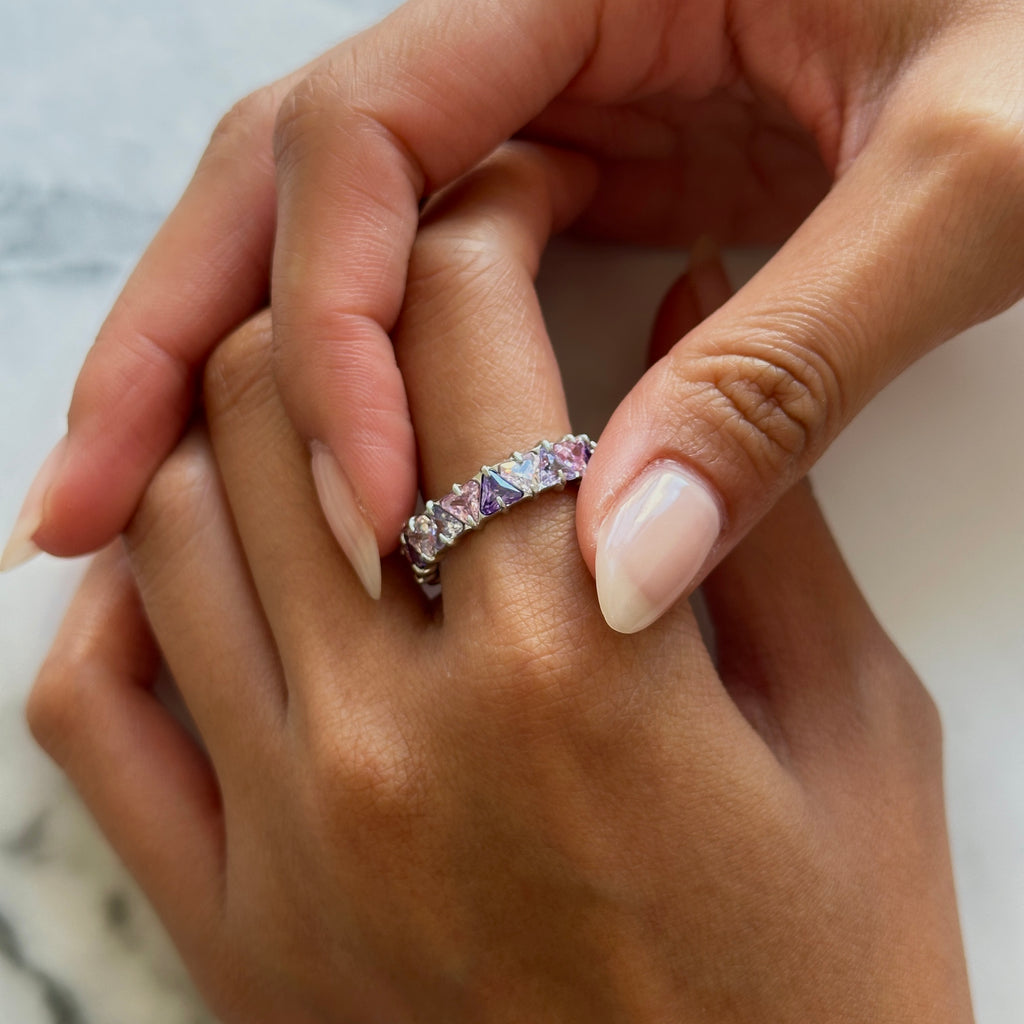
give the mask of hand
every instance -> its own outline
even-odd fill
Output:
[[[716,670],[685,601],[639,637],[606,630],[574,540],[572,494],[545,494],[459,543],[444,561],[443,606],[426,602],[399,559],[384,563],[384,604],[370,601],[321,518],[304,448],[273,385],[269,318],[261,315],[217,350],[205,374],[209,433],[193,432],[155,477],[127,536],[130,567],[113,548],[95,562],[30,700],[33,731],[67,771],[160,912],[212,1006],[226,1023],[551,1021],[963,1022],[971,1020],[943,818],[939,731],[934,706],[859,597],[806,487],[797,487],[708,580],[705,592],[718,640]],[[406,303],[395,338],[418,438],[425,493],[439,495],[482,463],[569,429],[561,387],[529,280],[548,229],[571,215],[579,162],[521,145],[503,151],[432,206],[413,250]],[[157,659],[146,616],[209,751],[208,758],[147,690]]]
[[[518,0],[497,7],[486,0],[414,0],[376,27],[245,100],[220,125],[191,185],[111,312],[75,389],[68,436],[40,474],[3,560],[8,567],[41,547],[63,555],[96,548],[120,530],[190,414],[195,376],[216,340],[260,307],[271,283],[277,371],[286,409],[302,438],[333,457],[321,459],[317,485],[335,495],[334,531],[371,594],[379,589],[378,551],[389,552],[415,492],[414,441],[404,390],[388,337],[401,305],[419,199],[461,175],[502,140],[516,132],[592,155],[601,181],[583,217],[582,230],[605,237],[688,244],[700,231],[737,243],[791,240],[773,261],[717,315],[688,335],[639,382],[609,424],[578,503],[578,536],[610,623],[620,630],[639,629],[694,584],[810,466],[849,419],[896,373],[942,339],[1014,302],[1022,291],[1020,240],[1024,235],[1024,165],[1017,99],[1023,83],[1024,11],[993,0],[686,3],[681,0]],[[675,543],[654,543],[634,526],[635,499],[659,472],[656,463],[704,486],[662,518]]]

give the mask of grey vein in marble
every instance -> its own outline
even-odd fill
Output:
[[[141,209],[126,201],[88,193],[65,186],[45,188],[28,181],[0,181],[0,276],[31,275],[61,275],[94,276],[119,271],[141,248],[158,227],[163,217],[159,211]]]

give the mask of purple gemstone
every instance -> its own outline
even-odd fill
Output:
[[[443,498],[439,503],[441,508],[467,527],[476,526],[480,519],[480,487],[478,482],[474,479],[461,486],[459,494],[451,493]]]
[[[443,509],[440,505],[432,503],[430,514],[436,525],[438,537],[445,544],[451,544],[465,529],[464,524],[453,515]]]
[[[484,516],[494,515],[502,509],[522,499],[523,493],[499,475],[492,469],[486,469],[482,476],[481,486],[480,509]]]
[[[438,533],[436,524],[430,516],[422,514],[413,518],[409,523],[406,529],[406,544],[418,555],[428,561],[434,558],[440,550],[442,545]]]
[[[540,483],[538,475],[539,465],[539,457],[536,452],[530,451],[519,460],[510,460],[501,464],[497,467],[503,479],[507,480],[526,495],[534,493],[538,490]]]

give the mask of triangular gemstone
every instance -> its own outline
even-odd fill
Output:
[[[488,516],[493,515],[503,508],[517,502],[523,498],[523,492],[507,481],[492,469],[487,469],[483,472],[481,484],[480,509],[483,515]]]
[[[460,493],[453,492],[445,496],[439,503],[441,508],[452,516],[465,526],[470,528],[478,524],[480,517],[480,485],[474,478],[460,487]]]
[[[553,452],[542,448],[538,455],[538,465],[536,473],[538,484],[542,487],[550,487],[559,484],[558,470],[559,464]]]
[[[436,525],[438,536],[445,544],[450,544],[464,531],[465,527],[456,517],[443,509],[439,504],[432,504],[430,513]]]
[[[412,550],[426,559],[433,559],[440,550],[441,544],[436,525],[430,516],[422,514],[412,519],[406,529],[406,542]]]
[[[527,453],[519,460],[510,460],[501,464],[497,467],[502,477],[511,483],[526,495],[535,493],[539,488],[540,482],[538,478],[539,455],[532,451]]]
[[[577,479],[581,476],[588,460],[589,450],[584,442],[575,439],[568,441],[558,442],[553,445],[553,452],[567,480]]]

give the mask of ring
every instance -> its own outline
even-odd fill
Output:
[[[568,434],[558,442],[542,441],[525,453],[516,452],[498,464],[484,467],[465,484],[455,484],[450,492],[441,499],[427,501],[424,511],[410,518],[400,535],[401,548],[420,584],[432,584],[438,582],[440,558],[465,534],[478,529],[519,502],[550,490],[562,490],[568,482],[582,478],[596,445],[586,434]]]

